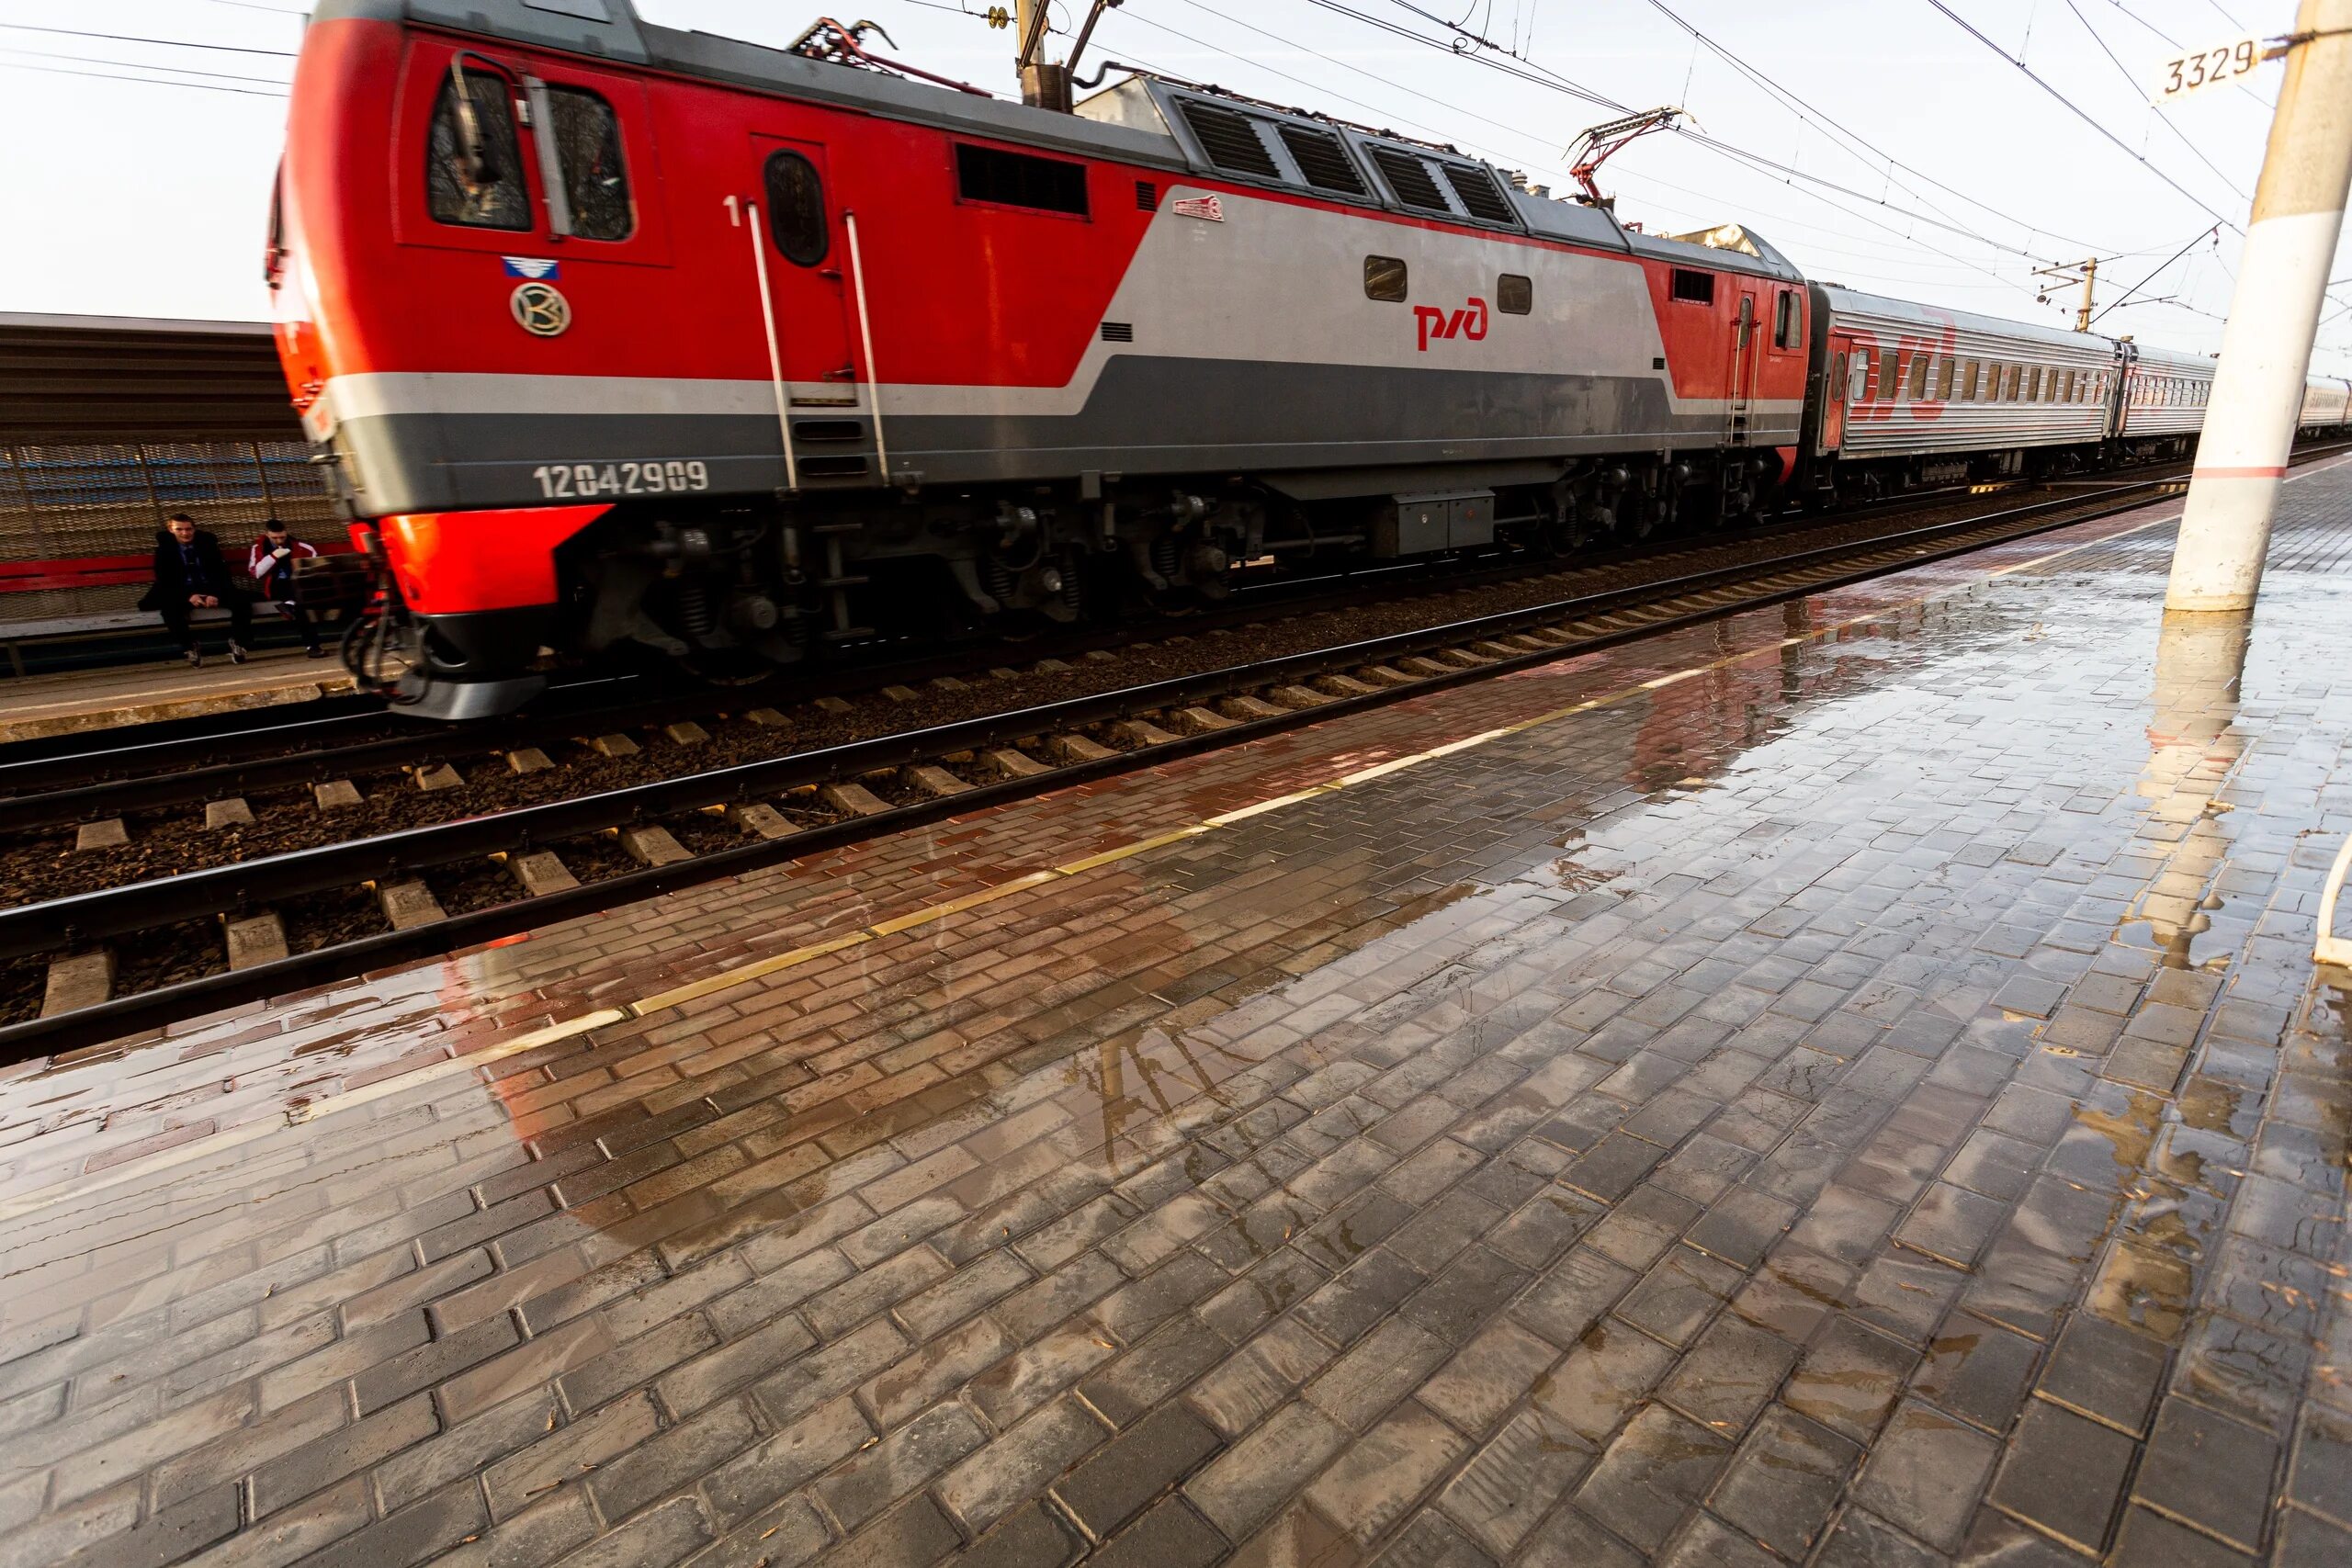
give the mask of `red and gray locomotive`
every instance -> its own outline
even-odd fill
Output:
[[[1737,226],[1668,239],[1444,147],[1159,77],[1133,76],[1059,114],[874,68],[644,23],[625,0],[322,0],[300,56],[267,258],[280,347],[294,399],[377,580],[356,640],[370,671],[395,637],[411,712],[452,718],[511,709],[538,690],[541,659],[647,649],[707,670],[766,669],[888,631],[1153,611],[1216,596],[1246,573],[1616,537],[1736,522],[1796,501],[2180,449],[2195,434],[2211,362],[1811,285],[1774,247]]]

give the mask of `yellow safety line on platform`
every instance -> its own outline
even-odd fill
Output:
[[[94,1178],[62,1182],[0,1201],[0,1221],[11,1220],[66,1196],[78,1198],[248,1142],[281,1125],[300,1125],[444,1079],[609,1025],[639,1019],[854,947],[1174,843],[1680,682],[1686,680],[1902,614],[1955,591],[1948,586],[1858,616],[1657,677],[1606,694],[1207,818],[1198,823],[1134,841],[775,955],[738,965],[686,985],[538,1029],[498,1045],[452,1057],[289,1110],[282,1122],[264,1120],[128,1163]],[[1978,582],[2026,570],[2177,519],[2171,513],[1973,578]],[[1563,649],[1558,662],[1589,655]],[[2287,483],[2323,469],[2317,466]]]

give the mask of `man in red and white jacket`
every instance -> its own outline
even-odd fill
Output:
[[[310,658],[324,657],[314,621],[309,612],[296,602],[294,589],[294,561],[321,554],[316,547],[295,538],[281,521],[274,517],[266,520],[264,536],[254,541],[249,553],[249,570],[261,597],[273,603],[292,621],[305,640]]]

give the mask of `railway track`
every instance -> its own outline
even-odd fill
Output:
[[[1385,636],[588,794],[0,909],[0,961],[49,964],[49,985],[83,986],[87,1004],[0,1027],[0,1063],[83,1045],[286,990],[329,981],[989,806],[1279,732],[1297,726],[1828,589],[2144,504],[2177,482],[2154,478],[1901,531],[1871,542],[1796,548],[1765,562],[1717,568]],[[90,997],[96,970],[113,974],[109,943],[210,929],[227,946],[226,967],[133,994]],[[386,930],[290,947],[282,912],[314,898],[351,900],[371,888]],[[427,873],[444,886],[494,881],[504,896],[453,912],[442,907]]]
[[[786,672],[752,687],[716,688],[639,674],[590,676],[560,682],[526,715],[483,724],[423,727],[403,720],[379,697],[347,694],[266,711],[223,714],[0,743],[0,833],[93,819],[218,793],[228,794],[528,746],[545,747],[590,731],[616,731],[765,706],[780,708],[956,676],[1008,651],[992,640],[828,670]],[[1519,554],[1437,574],[1419,564],[1271,584],[1192,615],[1108,628],[1078,628],[1023,645],[1019,658],[1072,660],[1147,640],[1243,626],[1276,615],[1295,616],[1376,604],[1427,599],[1498,584],[1565,579],[1756,544],[1779,536],[1840,529],[1966,501],[1971,487],[1953,487],[1815,515],[1791,513],[1747,532],[1610,547],[1548,563]]]
[[[786,672],[754,687],[717,688],[641,674],[594,675],[560,682],[527,715],[469,726],[419,727],[402,720],[379,697],[347,694],[256,714],[241,712],[0,743],[0,835],[245,793],[528,748],[548,749],[576,738],[865,694],[963,674],[989,659],[1007,657],[1007,645],[991,641],[830,670]],[[1530,587],[1756,546],[1780,536],[1850,529],[1883,517],[1920,514],[2030,487],[2021,482],[1934,489],[1822,514],[1790,513],[1743,533],[1616,547],[1554,562],[1532,561],[1522,554],[1435,575],[1419,565],[1272,584],[1193,615],[1109,628],[1079,628],[1022,646],[1019,659],[1070,660],[1135,644],[1379,604],[1409,603],[1504,584]]]

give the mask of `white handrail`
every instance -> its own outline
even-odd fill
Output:
[[[863,264],[854,211],[844,210],[843,218],[850,251],[854,298],[857,312],[864,367],[882,482],[886,488],[892,482],[881,401],[881,385],[875,363]]]
[[[786,467],[788,491],[797,491],[797,459],[790,423],[789,399],[784,374],[777,330],[757,203],[748,200],[743,203],[753,252],[775,402]]]
[[[2348,873],[2352,871],[2352,837],[2348,837],[2334,862],[2324,886],[2318,913],[2318,933],[2314,949],[2314,962],[2352,967],[2352,940],[2333,935],[2336,904]]]

